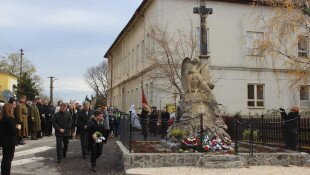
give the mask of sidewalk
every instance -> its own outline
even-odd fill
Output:
[[[301,167],[291,166],[287,167],[265,166],[251,166],[253,167],[245,168],[222,169],[207,169],[196,167],[172,167],[150,168],[146,168],[128,169],[126,172],[127,175],[309,175],[310,173],[310,167]]]

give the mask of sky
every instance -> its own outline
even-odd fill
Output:
[[[53,76],[57,78],[54,83],[54,99],[83,101],[86,95],[90,96],[93,92],[84,80],[84,75],[88,67],[95,66],[104,60],[103,56],[121,31],[130,19],[142,0],[0,0],[0,56],[6,56],[11,53],[18,53],[21,48],[24,50],[24,57],[31,61],[37,69],[37,74],[43,79],[44,94],[49,95],[49,80],[47,77]]]

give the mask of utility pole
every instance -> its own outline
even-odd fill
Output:
[[[23,54],[23,49],[18,50],[20,51],[20,66],[19,81],[19,88],[21,88],[22,76],[22,70],[23,62],[23,58],[24,52]],[[21,91],[20,89],[19,92],[17,95],[19,95],[19,96],[23,94],[19,94],[22,92]]]
[[[53,87],[54,89],[53,82],[55,81],[55,77],[51,77],[53,76],[47,78],[51,79],[50,80],[50,101],[53,102]]]
[[[211,8],[206,8],[206,0],[200,0],[200,7],[196,7],[193,9],[193,13],[195,14],[199,14],[200,16],[200,52],[200,58],[204,58],[208,59],[209,58],[208,54],[207,39],[207,17],[209,14],[213,14],[213,9]]]
[[[23,49],[20,49],[20,77],[19,75],[20,82],[21,84],[22,74],[22,70],[23,62],[23,58],[24,52],[23,54]]]

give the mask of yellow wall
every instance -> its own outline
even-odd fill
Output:
[[[14,84],[17,85],[17,76],[12,75],[10,74],[4,73],[0,73],[0,93],[5,90],[8,90],[13,91],[13,88],[12,87]]]

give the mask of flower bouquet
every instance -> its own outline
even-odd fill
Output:
[[[199,150],[200,148],[200,142],[198,138],[194,137],[190,137],[186,138],[182,141],[181,148],[185,150]]]
[[[187,146],[199,146],[198,140],[200,140],[194,137],[187,137],[189,138],[185,138],[183,141],[183,144]]]
[[[101,133],[97,131],[98,132],[95,132],[92,136],[94,140],[96,143],[101,143],[104,139],[105,141],[105,137],[103,137]]]

